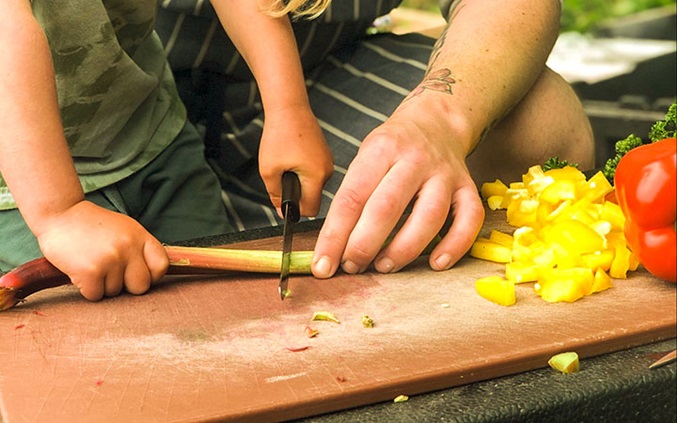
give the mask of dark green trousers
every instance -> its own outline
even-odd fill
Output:
[[[167,243],[232,232],[221,197],[220,183],[204,158],[204,145],[193,125],[186,125],[175,141],[148,165],[133,175],[115,184],[86,195],[86,199],[107,209],[126,214],[140,222],[146,229],[162,242]],[[0,271],[6,271],[29,260],[42,256],[36,239],[30,231],[18,210],[0,211]]]

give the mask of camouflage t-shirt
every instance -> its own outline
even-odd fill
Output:
[[[162,44],[154,29],[157,1],[125,0],[32,0],[33,14],[45,32],[49,43],[55,70],[59,104],[66,137],[84,190],[90,192],[114,183],[130,175],[150,162],[175,138],[185,123],[185,110],[178,97],[170,69],[167,64]],[[0,210],[15,207],[14,201],[0,175]]]

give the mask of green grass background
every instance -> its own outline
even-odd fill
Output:
[[[584,33],[595,29],[603,20],[625,16],[651,8],[670,5],[675,5],[675,0],[564,0],[564,4],[561,22],[561,31],[576,31]],[[401,6],[418,9],[438,12],[438,0],[404,0]]]

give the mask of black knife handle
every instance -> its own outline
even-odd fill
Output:
[[[296,173],[289,171],[283,172],[282,181],[282,197],[281,208],[283,215],[286,218],[288,214],[290,220],[295,223],[299,221],[300,215],[299,203],[301,195],[301,187],[299,179]]]

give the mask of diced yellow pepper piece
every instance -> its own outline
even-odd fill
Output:
[[[537,226],[541,226],[547,222],[548,216],[556,209],[557,205],[548,203],[543,201],[539,201],[536,213],[536,220],[538,224]]]
[[[585,224],[576,220],[565,220],[548,226],[541,231],[541,235],[546,242],[560,245],[572,253],[581,254],[591,253],[605,248],[605,239],[595,231]]]
[[[537,209],[539,204],[537,200],[525,199],[516,199],[508,205],[506,213],[507,220],[509,225],[516,227],[533,225],[536,221]]]
[[[317,311],[312,314],[311,320],[316,321],[320,320],[325,321],[330,321],[336,323],[340,323],[340,322],[333,313],[326,311]]]
[[[592,289],[594,278],[594,274],[592,270],[584,267],[575,267],[564,269],[559,268],[549,269],[542,269],[541,273],[539,274],[538,281],[541,285],[556,281],[573,281],[578,287],[584,295],[589,295]]]
[[[610,248],[621,247],[625,247],[627,244],[623,231],[615,230],[610,231],[605,237]]]
[[[503,200],[500,206],[501,209],[505,209],[513,202],[517,200],[526,199],[530,197],[526,189],[522,188],[508,188],[508,189],[503,197]]]
[[[592,202],[603,200],[607,194],[611,193],[614,189],[613,187],[601,171],[599,171],[587,181],[587,189],[583,196],[585,198]]]
[[[569,206],[560,209],[556,217],[550,220],[554,222],[558,222],[566,220],[577,220],[583,222],[581,223],[589,224],[600,219],[596,209],[594,208],[592,203],[586,199],[582,199],[567,205]]]
[[[592,228],[592,229],[603,237],[604,237],[609,233],[611,232],[613,228],[611,223],[605,220],[598,220],[588,225]]]
[[[501,180],[497,179],[493,182],[486,182],[482,184],[480,190],[482,198],[486,200],[487,199],[493,196],[501,196],[501,197],[505,195],[508,188]]]
[[[520,227],[514,231],[513,236],[514,241],[514,245],[527,247],[540,240],[539,239],[536,232],[533,228],[529,227]]]
[[[580,362],[578,354],[574,352],[567,352],[563,353],[560,353],[553,356],[549,359],[548,364],[552,368],[561,372],[567,374],[573,373],[579,371],[580,367]]]
[[[492,210],[498,210],[503,208],[502,205],[504,201],[504,196],[494,195],[487,198],[487,203],[488,207]]]
[[[593,271],[599,269],[606,271],[609,271],[610,267],[615,255],[614,249],[607,249],[596,251],[592,253],[584,254],[580,256],[580,262],[582,266],[592,269]]]
[[[514,239],[512,235],[504,233],[500,231],[496,230],[492,230],[490,233],[489,240],[498,244],[511,248],[514,242]]]
[[[512,256],[512,261],[518,262],[525,261],[531,261],[535,254],[534,253],[531,247],[524,246],[518,245],[514,245],[511,250]]]
[[[550,280],[534,284],[534,289],[539,296],[546,301],[551,302],[574,302],[583,297],[585,293],[579,283],[572,279],[566,279],[562,280]]]
[[[613,229],[621,231],[624,229],[625,222],[625,218],[620,207],[616,204],[609,201],[605,201],[602,206],[602,211],[600,217],[603,220],[607,221],[611,224]]]
[[[523,175],[522,179],[525,186],[530,195],[534,196],[539,193],[543,191],[546,187],[554,182],[553,178],[546,175],[545,174],[540,165],[536,165],[529,168],[527,173]]]
[[[585,175],[577,168],[572,166],[566,166],[562,168],[552,169],[545,172],[545,175],[552,177],[555,181],[559,180],[582,181],[586,179]]]
[[[556,180],[545,188],[539,195],[539,200],[552,204],[556,204],[562,201],[569,200],[576,200],[576,186],[574,181],[570,180]]]
[[[531,260],[535,263],[540,267],[546,268],[550,268],[554,267],[558,263],[558,259],[557,255],[552,247],[540,241],[532,245],[537,246],[541,248],[536,249],[532,247],[532,253]]]
[[[523,261],[518,262],[510,262],[505,265],[505,278],[515,283],[533,282],[537,280],[538,274],[538,266],[534,263]]]
[[[567,212],[572,206],[572,201],[566,200],[562,202],[550,213],[544,219],[547,223],[558,220],[559,216],[561,216]]]
[[[610,277],[605,271],[600,268],[598,268],[595,273],[592,286],[591,293],[601,292],[612,287],[612,282]]]
[[[630,268],[630,259],[631,253],[629,249],[625,246],[621,245],[617,245],[614,247],[615,255],[610,268],[609,274],[612,278],[621,279],[627,279],[627,272]]]
[[[475,282],[475,287],[478,294],[484,298],[499,305],[508,306],[515,304],[516,299],[514,283],[499,276],[491,276],[487,277],[481,278]]]
[[[478,239],[473,244],[470,251],[470,256],[480,259],[501,263],[508,263],[511,259],[512,255],[511,248],[492,242],[488,240]]]

